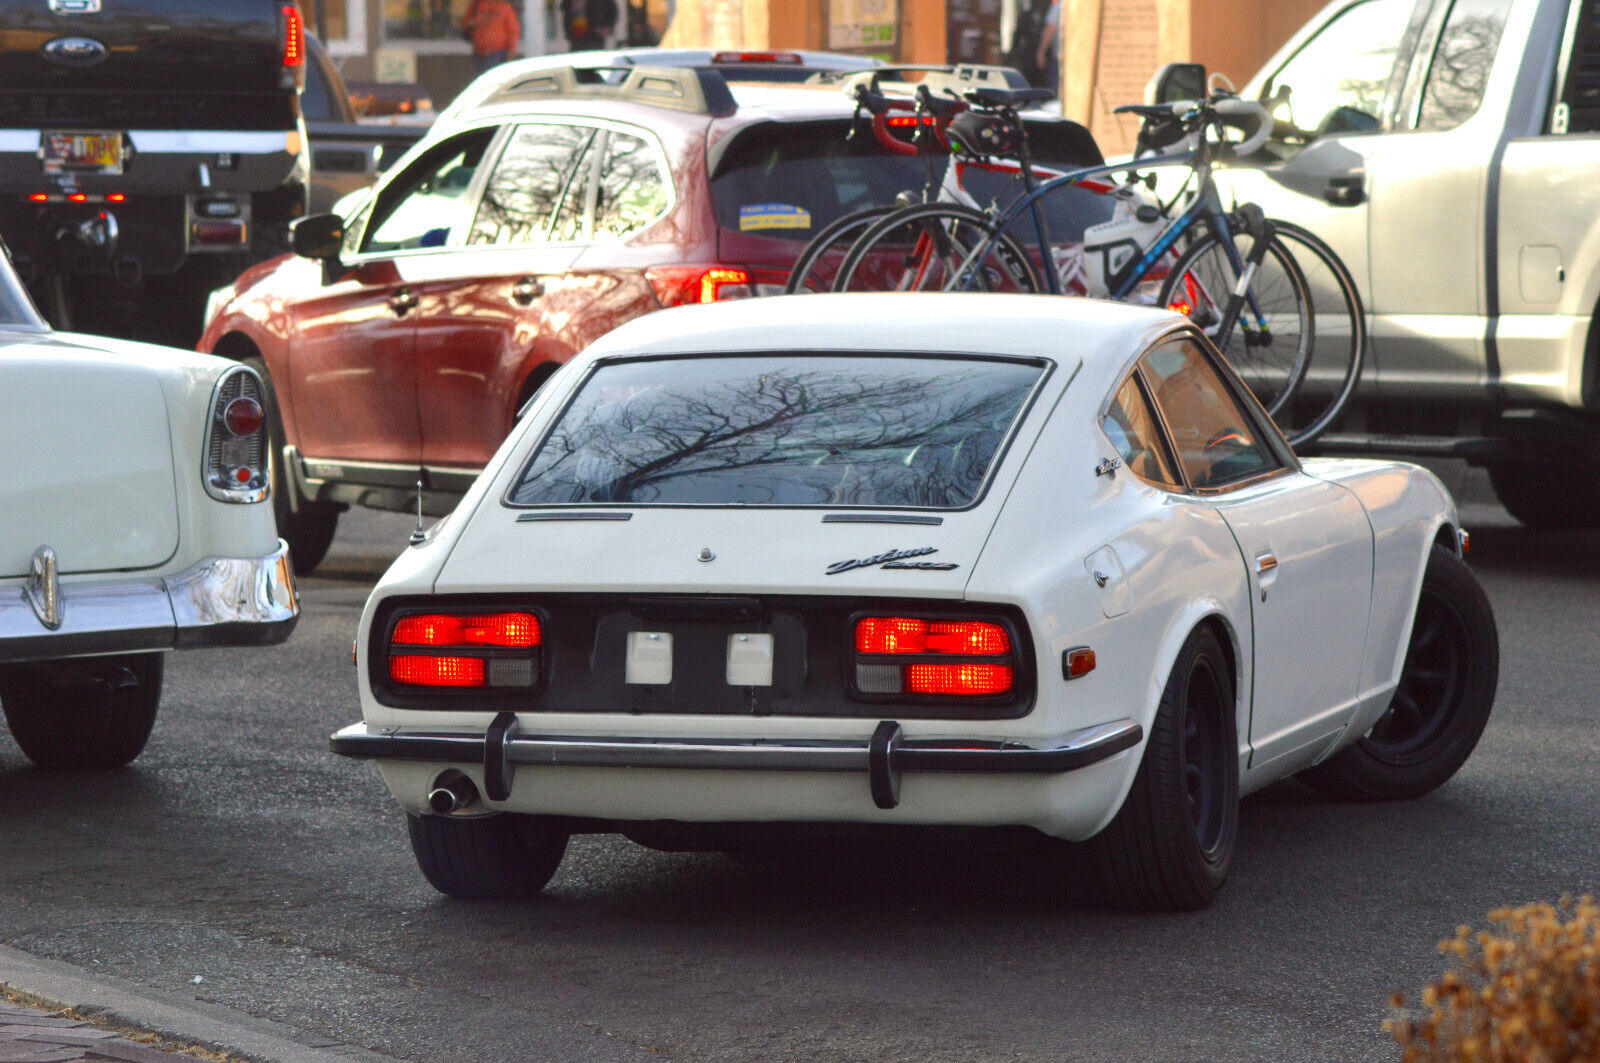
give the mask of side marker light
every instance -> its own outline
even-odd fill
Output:
[[[1062,659],[1063,677],[1066,680],[1076,679],[1094,670],[1096,666],[1096,655],[1094,649],[1084,646],[1079,646],[1063,651]]]

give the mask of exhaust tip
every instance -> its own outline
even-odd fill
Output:
[[[450,815],[466,808],[475,802],[478,797],[477,789],[468,777],[457,771],[452,770],[441,774],[435,781],[427,796],[428,806],[433,813],[439,815]]]

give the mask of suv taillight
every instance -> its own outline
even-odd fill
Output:
[[[966,698],[973,697],[1005,698],[1015,693],[1017,660],[1014,641],[1007,627],[998,621],[957,618],[889,616],[861,616],[854,619],[854,690],[863,695],[905,695]]]
[[[296,4],[282,4],[281,9],[283,28],[283,40],[282,63],[284,67],[302,67],[306,57],[306,50],[303,14]]]
[[[543,628],[539,617],[530,612],[504,611],[500,612],[437,612],[404,614],[395,621],[388,637],[386,675],[397,688],[410,687],[531,690],[538,686],[542,673]]]
[[[787,275],[784,271],[766,270],[753,271],[737,267],[717,265],[648,266],[645,272],[663,308],[682,305],[781,293]]]
[[[208,418],[203,480],[207,491],[213,498],[227,502],[250,503],[263,500],[268,494],[268,439],[261,381],[252,370],[244,366],[234,366],[224,372],[213,391]]]

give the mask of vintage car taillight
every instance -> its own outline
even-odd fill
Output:
[[[431,612],[402,615],[394,623],[388,638],[388,680],[398,687],[430,687],[531,690],[539,684],[542,672],[543,629],[539,617],[527,611],[493,612]]]
[[[911,695],[935,697],[1007,697],[1016,691],[1017,652],[1008,627],[997,621],[954,618],[891,616],[864,616],[854,619],[854,690],[861,695]]]
[[[207,492],[220,501],[243,503],[258,502],[266,498],[269,490],[268,441],[262,385],[254,371],[244,366],[234,366],[225,371],[214,388],[207,421],[203,479]]]

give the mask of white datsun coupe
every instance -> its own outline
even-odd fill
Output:
[[[443,893],[474,897],[529,896],[550,880],[572,832],[617,831],[657,847],[741,850],[821,824],[1024,827],[1077,843],[1110,901],[1142,909],[1202,907],[1221,888],[1235,848],[1239,796],[1294,773],[1325,792],[1352,799],[1416,798],[1448,780],[1474,748],[1489,715],[1497,678],[1497,633],[1487,599],[1461,558],[1464,539],[1450,495],[1427,470],[1397,462],[1297,459],[1249,392],[1183,317],[1143,308],[1046,296],[849,294],[761,299],[655,313],[613,331],[553,376],[455,512],[397,561],[370,596],[357,636],[363,721],[333,735],[334,752],[374,760],[405,811],[421,872]]]
[[[210,355],[49,330],[17,281],[0,244],[0,704],[12,736],[28,757],[46,768],[111,768],[130,762],[143,749],[158,711],[165,651],[192,647],[277,643],[289,636],[299,612],[287,547],[277,536],[270,500],[261,382],[250,368]]]

